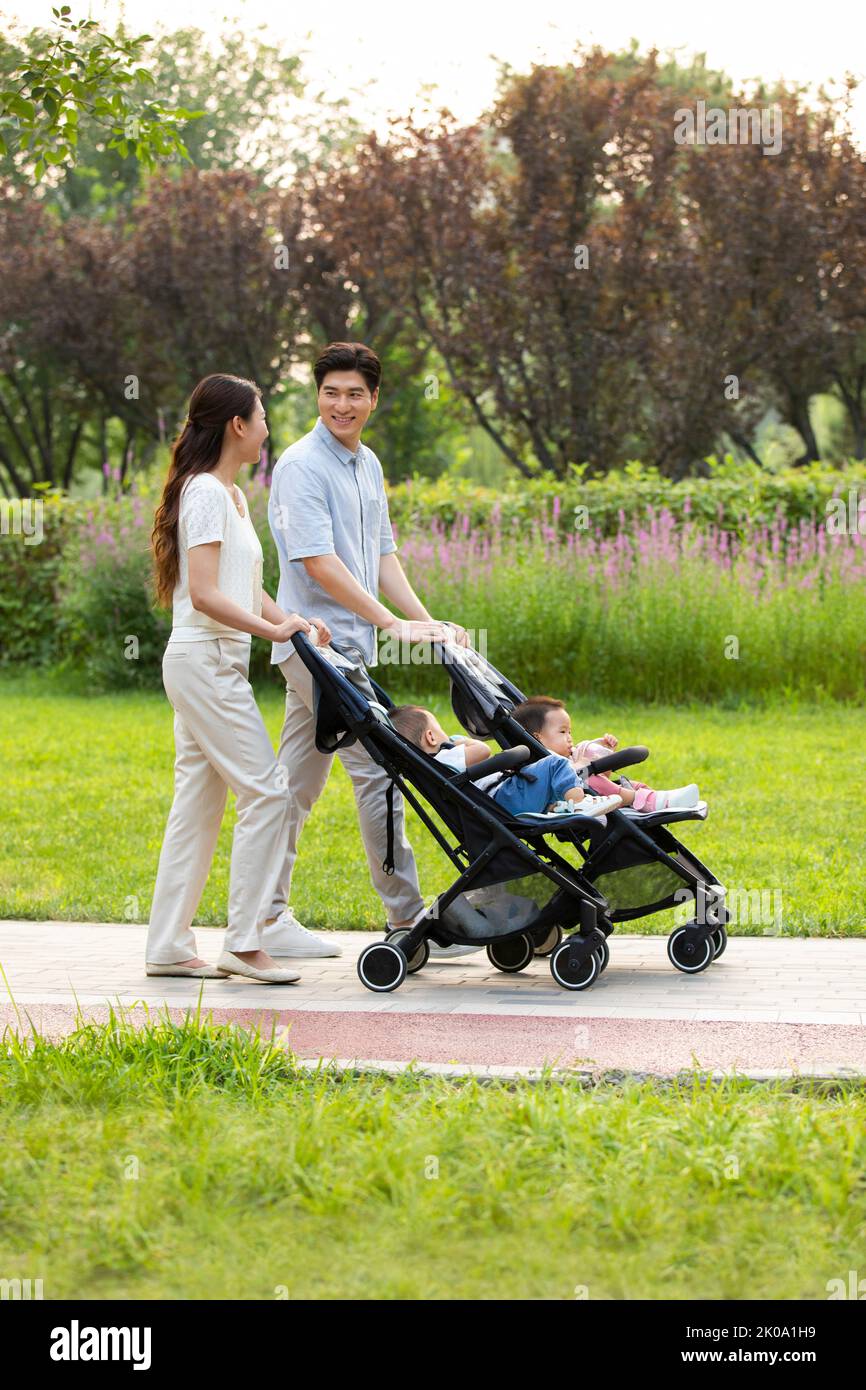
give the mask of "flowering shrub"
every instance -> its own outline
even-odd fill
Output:
[[[510,491],[483,502],[483,524],[479,524],[479,500],[446,521],[447,509],[434,507],[420,522],[414,505],[393,505],[392,516],[404,566],[431,613],[459,621],[477,633],[476,643],[525,690],[580,691],[663,700],[758,698],[770,692],[860,700],[865,683],[866,513],[839,532],[824,523],[826,496],[848,497],[860,475],[856,468],[840,475],[803,470],[802,497],[749,524],[722,525],[725,507],[715,479],[717,520],[707,519],[707,494],[683,493],[674,506],[630,503],[576,530],[563,492],[555,492],[535,514],[526,513],[533,483],[517,505]],[[157,495],[148,492],[86,503],[47,498],[43,544],[27,546],[14,534],[1,537],[0,598],[4,659],[61,665],[83,671],[96,689],[141,685],[160,688],[160,662],[171,616],[153,608],[149,541]],[[260,475],[242,483],[263,548],[265,588],[276,594],[279,566],[267,523],[268,482]],[[399,694],[420,688],[417,670],[381,667],[381,683]],[[253,640],[251,675],[273,679],[269,645]],[[636,495],[656,482],[633,478]],[[816,504],[798,517],[805,496]]]
[[[862,531],[833,533],[804,521],[792,526],[784,516],[740,534],[677,520],[664,509],[633,530],[624,523],[613,537],[597,532],[561,534],[551,525],[520,526],[518,520],[476,533],[460,519],[448,530],[434,520],[427,534],[411,533],[399,547],[403,562],[433,615],[458,620],[475,633],[475,646],[485,643],[489,659],[527,692],[585,691],[613,697],[671,700],[759,697],[772,691],[861,700],[866,674],[866,513]]]
[[[136,493],[113,498],[105,497],[86,504],[65,502],[68,534],[56,583],[57,610],[55,639],[51,659],[64,668],[82,670],[95,690],[141,686],[161,688],[161,657],[171,629],[171,613],[155,607],[150,542],[157,495]],[[248,480],[243,488],[264,550],[264,585],[273,593],[278,579],[278,564],[267,521],[268,488],[263,477]],[[252,675],[263,676],[269,669],[270,646],[255,641],[252,651]]]
[[[101,499],[80,512],[77,525],[66,547],[59,576],[57,664],[83,670],[96,689],[159,685],[161,657],[171,626],[170,616],[154,608],[149,543],[153,509],[138,495],[116,501]]]
[[[57,647],[57,604],[58,576],[66,543],[75,526],[75,511],[57,495],[42,498],[42,538],[39,544],[30,544],[8,524],[5,534],[0,535],[0,663],[17,662],[45,666],[55,659]]]

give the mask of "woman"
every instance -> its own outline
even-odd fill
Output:
[[[286,770],[279,766],[248,680],[251,634],[281,643],[298,631],[311,632],[311,623],[295,613],[287,617],[262,588],[262,551],[244,496],[235,481],[242,466],[257,463],[268,432],[260,390],[252,381],[218,373],[201,380],[190,398],[188,418],[173,448],[170,468],[152,535],[157,595],[161,605],[173,604],[173,625],[162,666],[164,687],[175,712],[175,793],[162,847],[151,911],[146,953],[147,974],[219,978],[235,974],[273,983],[291,983],[300,975],[277,965],[261,947],[260,906],[267,911],[283,858],[289,809]],[[214,967],[198,957],[191,924],[207,880],[224,812],[228,785],[236,794],[237,816],[232,849],[228,920],[223,953]],[[320,644],[331,640],[328,626],[317,621]]]

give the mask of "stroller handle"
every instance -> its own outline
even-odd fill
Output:
[[[592,775],[614,771],[643,762],[650,755],[647,747],[638,745],[625,748],[597,758],[580,770],[583,775]]]
[[[468,768],[454,779],[454,783],[459,786],[468,782],[472,782],[496,772],[512,769],[526,763],[530,758],[530,751],[527,746],[521,744],[505,750]]]
[[[307,635],[300,629],[289,638],[297,652],[308,650],[318,644],[310,641]]]

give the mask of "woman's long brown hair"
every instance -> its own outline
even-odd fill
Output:
[[[226,424],[236,416],[249,420],[257,398],[261,398],[261,390],[253,381],[226,374],[212,374],[199,381],[190,398],[187,419],[172,447],[171,461],[160,504],[157,509],[151,539],[156,597],[160,606],[170,608],[179,574],[178,524],[181,492],[186,481],[193,475],[212,469],[218,462],[222,448]]]

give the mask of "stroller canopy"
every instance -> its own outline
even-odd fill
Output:
[[[472,649],[460,647],[453,643],[446,643],[439,646],[443,664],[447,666],[450,680],[452,709],[460,724],[475,736],[482,739],[490,738],[503,713],[508,713],[526,698],[522,692],[484,658]]]

